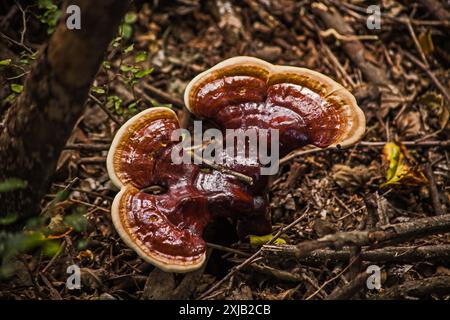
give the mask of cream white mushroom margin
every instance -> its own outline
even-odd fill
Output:
[[[125,228],[122,222],[121,215],[121,206],[123,198],[132,186],[123,183],[118,176],[114,163],[114,157],[119,148],[120,144],[124,142],[123,138],[134,130],[137,124],[147,117],[151,118],[151,113],[166,112],[171,113],[177,121],[178,119],[175,112],[168,108],[164,107],[157,107],[144,110],[131,118],[118,130],[113,140],[107,156],[107,170],[110,178],[114,185],[121,190],[115,197],[111,209],[112,220],[115,227],[120,236],[127,246],[134,250],[141,258],[162,270],[166,272],[174,272],[181,273],[190,272],[199,269],[204,263],[206,259],[206,252],[197,259],[193,261],[182,261],[172,260],[162,256],[157,253],[146,252],[143,248],[143,244],[131,237],[129,232]]]
[[[202,83],[210,76],[222,69],[244,66],[254,66],[268,72],[268,79],[277,75],[298,75],[315,82],[323,84],[326,99],[337,98],[344,102],[341,106],[342,112],[346,117],[347,121],[346,126],[346,130],[342,132],[337,140],[327,148],[339,147],[344,148],[351,146],[358,142],[364,134],[366,122],[364,113],[359,107],[353,95],[344,87],[332,79],[320,73],[304,68],[294,67],[290,66],[274,65],[257,58],[246,56],[238,56],[223,61],[195,77],[187,86],[184,95],[184,101],[186,106],[191,112],[195,114],[190,103],[191,96]]]

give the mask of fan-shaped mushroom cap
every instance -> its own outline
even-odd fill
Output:
[[[248,215],[261,217],[255,227],[270,233],[270,222],[263,219],[267,208],[267,202],[260,198],[256,198],[238,181],[233,177],[225,175],[218,171],[204,172],[195,164],[173,164],[171,157],[171,152],[177,143],[171,140],[172,132],[179,128],[177,116],[173,111],[167,108],[150,108],[138,114],[126,122],[120,129],[113,140],[107,159],[107,169],[112,182],[121,189],[114,199],[111,210],[114,226],[125,243],[139,254],[142,258],[163,270],[173,272],[188,272],[199,268],[205,262],[205,243],[202,238],[203,230],[212,215],[239,218]],[[152,194],[145,191],[152,186],[161,186],[165,190],[160,194]]]
[[[190,201],[187,205],[183,205],[183,195],[176,197],[168,194],[157,197],[139,190],[159,183],[161,163],[170,161],[170,150],[169,145],[174,143],[170,140],[172,131],[179,128],[177,116],[173,111],[167,108],[150,108],[138,114],[126,122],[120,129],[113,140],[107,159],[107,169],[112,182],[121,189],[114,199],[111,211],[114,225],[119,234],[126,244],[140,255],[143,259],[165,271],[178,272],[188,272],[198,268],[205,262],[205,244],[201,236],[204,226],[209,218],[205,201]]]
[[[320,73],[304,68],[274,65],[253,57],[240,56],[228,59],[195,77],[187,86],[184,98],[187,108],[195,115],[213,120],[224,128],[245,128],[252,127],[280,129],[280,154],[287,153],[307,144],[313,144],[320,147],[347,147],[357,142],[365,132],[365,117],[352,94],[342,86],[330,78]]]

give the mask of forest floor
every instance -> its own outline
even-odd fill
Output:
[[[171,4],[155,1],[151,4],[135,1],[122,26],[122,35],[113,42],[92,90],[85,114],[80,119],[59,161],[51,188],[41,207],[54,247],[53,255],[40,250],[21,253],[14,261],[15,274],[0,283],[0,299],[146,299],[152,298],[231,299],[318,299],[355,298],[450,299],[449,171],[450,41],[450,8],[437,8],[429,5],[430,1],[382,1],[380,29],[367,28],[366,1],[217,0],[213,1],[177,0]],[[105,165],[109,144],[120,125],[136,112],[152,106],[169,104],[185,121],[192,121],[183,109],[182,94],[186,85],[194,76],[224,59],[237,55],[252,55],[276,64],[298,66],[315,70],[334,78],[354,94],[367,119],[367,130],[362,142],[347,150],[324,150],[309,148],[281,161],[280,172],[271,183],[270,196],[273,227],[288,244],[259,247],[237,241],[232,224],[223,226],[209,241],[209,260],[205,269],[185,275],[166,274],[140,259],[118,236],[111,221],[110,210],[112,200],[117,191],[109,180]],[[24,46],[34,51],[46,37],[33,35],[33,18],[30,14],[26,37],[21,42],[22,16],[29,11],[12,10],[5,13],[1,28],[16,44],[3,37],[0,60],[19,55]],[[20,84],[25,76],[16,70],[2,69],[1,116],[13,97],[12,84]],[[66,285],[67,267],[73,264],[81,268],[81,290],[69,290]],[[369,266],[380,277],[381,289],[367,286]],[[72,225],[64,217],[82,212],[81,228]],[[374,240],[374,229],[388,237]],[[350,231],[361,231],[357,240]],[[24,74],[30,66],[23,64]]]

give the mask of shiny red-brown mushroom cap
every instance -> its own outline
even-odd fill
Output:
[[[141,191],[147,187],[158,184],[161,161],[170,160],[170,150],[168,146],[172,143],[170,139],[172,131],[179,128],[177,116],[173,111],[167,108],[151,108],[140,113],[129,120],[120,128],[113,141],[107,157],[107,169],[112,182],[121,189],[114,199],[111,211],[114,225],[119,234],[126,244],[140,255],[143,259],[165,271],[180,272],[186,272],[198,269],[205,261],[205,245],[201,235],[204,226],[209,218],[203,198],[183,206],[182,195],[173,199],[168,193],[160,197]],[[184,189],[187,197],[192,196]]]
[[[220,216],[235,218],[255,217],[255,223],[249,223],[244,226],[260,233],[270,232],[270,223],[265,217],[267,210],[267,203],[262,196],[255,195],[248,191],[244,185],[233,177],[217,171],[205,172],[197,165],[188,163],[174,164],[171,158],[172,151],[177,143],[171,140],[172,132],[180,127],[175,113],[167,108],[150,108],[140,113],[129,120],[121,127],[114,139],[108,154],[107,165],[109,175],[113,183],[121,189],[114,199],[111,211],[114,226],[125,243],[147,261],[163,270],[173,272],[188,272],[199,268],[205,262],[205,243],[202,238],[203,230],[211,217]],[[158,186],[163,189],[163,193],[153,194],[148,191],[151,186]]]
[[[320,73],[304,68],[274,65],[256,58],[243,56],[228,59],[195,77],[187,86],[184,97],[187,108],[196,115],[212,120],[224,129],[251,128],[278,129],[280,136],[280,155],[282,156],[298,148],[308,144],[324,147],[347,147],[359,141],[365,130],[365,117],[352,94],[342,86],[330,78]]]

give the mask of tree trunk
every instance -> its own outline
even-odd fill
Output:
[[[66,13],[66,5],[78,5],[81,10],[81,30],[68,30],[63,16],[48,44],[44,45],[25,82],[24,91],[5,116],[4,126],[0,132],[0,181],[9,178],[19,178],[28,182],[28,188],[0,194],[0,217],[9,214],[16,214],[21,218],[35,214],[39,211],[41,199],[48,189],[50,179],[55,169],[58,158],[78,118],[82,115],[90,87],[102,62],[106,49],[116,33],[121,19],[126,9],[127,1],[119,0],[73,0],[65,2],[62,13]]]

